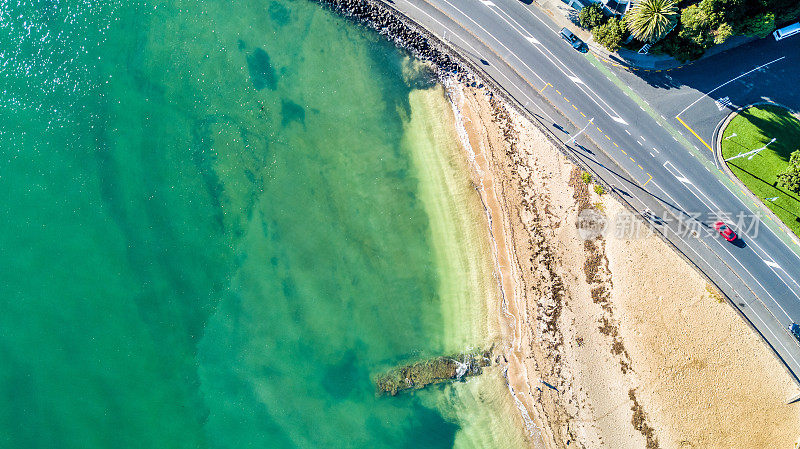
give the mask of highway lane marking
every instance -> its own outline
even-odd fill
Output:
[[[643,144],[637,140],[636,142],[641,146],[643,146]]]
[[[653,147],[653,151],[654,151],[658,154],[659,154],[659,150],[657,148]]]
[[[546,83],[544,87],[540,90],[540,93],[544,93],[542,92],[547,88],[545,87],[551,86],[552,88],[552,84],[548,83]]]
[[[663,165],[677,180],[684,184],[694,187],[707,201],[713,205],[713,208],[707,203],[698,195],[692,189],[687,187],[687,189],[705,205],[712,212],[721,210],[710,198],[691,181],[685,176],[669,161],[666,161]]]
[[[557,89],[554,90],[558,93],[556,94],[562,95],[562,93]]]
[[[613,145],[618,148],[619,148],[619,145],[615,142],[613,142]]]
[[[680,172],[671,162],[667,161],[664,165],[665,168],[682,183],[687,184],[695,188],[695,190],[707,200],[714,205],[713,210],[696,192],[690,188],[686,187],[691,193],[707,207],[713,212],[715,209],[720,210],[718,206],[704,194],[702,190],[701,190]],[[791,319],[791,318],[782,306],[775,299],[772,295],[761,283],[757,278],[750,273],[741,261],[737,258],[729,251],[727,247],[723,246],[720,242],[717,242],[724,251],[728,253],[731,258],[736,260],[736,263],[742,267],[750,276],[762,289],[772,300],[778,307],[787,317]],[[773,269],[774,274],[794,293],[795,293],[792,288],[787,285],[780,275],[778,275]],[[675,175],[672,171],[667,165],[673,166],[671,167],[680,175]],[[763,251],[757,244],[754,239],[750,239],[752,243],[753,243],[757,246]],[[751,251],[755,252],[751,247]]]
[[[586,118],[587,116],[582,112],[580,112],[583,117]]]
[[[637,164],[638,167],[642,170],[643,170],[643,167],[639,164]]]
[[[563,97],[566,102],[569,103],[571,102],[565,97]]]
[[[800,299],[800,293],[787,283],[780,274],[777,273],[774,268],[776,268],[786,274],[792,282],[796,286],[800,289],[800,285],[788,272],[775,262],[772,258],[757,242],[754,237],[747,236],[750,242],[764,254],[763,256],[759,256],[771,270],[787,287],[794,294],[796,298]],[[742,234],[746,235],[743,231]]]
[[[598,127],[596,127],[597,130],[602,133],[602,130]]]
[[[648,153],[653,157],[655,157],[655,156],[652,152]]]
[[[642,136],[639,137],[643,140],[641,141],[646,141],[646,139]]]
[[[674,117],[699,140],[711,151],[713,152],[713,149],[691,128],[678,116]]]
[[[629,159],[633,162],[635,163],[635,160],[631,157],[629,155]]]
[[[480,52],[476,49],[468,42],[462,38],[455,32],[446,26],[438,20],[412,3],[408,3],[408,5],[416,9],[426,16],[438,24],[447,31],[449,31],[456,36],[473,51],[476,55],[480,55]],[[479,38],[470,32],[457,21],[445,13],[435,6],[428,4],[433,7],[449,18],[463,29],[468,33],[477,39],[482,42]]]
[[[611,141],[611,139],[608,135],[604,134],[605,137],[610,141]]]
[[[728,84],[753,72],[769,65],[773,63],[781,60],[786,58],[786,55],[776,59],[755,68],[732,79],[720,85],[708,92],[703,94],[696,100],[679,113],[677,115],[679,116],[698,102],[705,97],[709,97],[710,99],[710,94]]]
[[[575,110],[579,110],[578,109],[573,103],[572,106]]]
[[[647,185],[650,181],[652,181],[653,178],[652,175],[648,172],[645,173],[649,176],[648,182],[647,180],[643,185],[643,187]]]
[[[571,79],[573,77],[579,81],[575,83],[586,95],[614,120],[620,123],[627,124],[627,123],[602,97],[595,92],[579,79],[569,66],[567,65],[551,52],[547,46],[541,45],[535,45],[534,48],[538,51],[553,64],[553,66],[563,73],[567,77]],[[524,38],[530,34],[527,30],[514,19],[503,9],[495,5],[495,8],[489,8],[492,12],[509,25],[513,29]],[[447,0],[442,0],[455,9],[459,11],[462,15],[466,15]],[[579,85],[582,84],[594,95],[591,95]],[[569,73],[565,72],[559,65],[566,69]],[[603,103],[604,107],[596,100],[598,100]],[[544,52],[545,50],[552,58],[552,59]],[[499,41],[496,37],[492,36],[495,40]],[[522,62],[521,58],[514,56]],[[560,64],[555,64],[554,59]],[[502,16],[498,11],[503,12]],[[470,18],[471,21],[475,22]],[[529,11],[526,7],[525,9]],[[608,112],[609,109],[611,113]]]
[[[507,47],[498,39],[484,28],[468,15],[464,13],[447,0],[443,1],[468,19],[505,49],[509,54],[514,56],[515,58],[541,81],[547,82],[533,70],[520,58]],[[446,13],[435,6],[426,1],[426,3],[432,6],[449,17]],[[466,28],[453,18],[450,19],[457,23],[466,31]],[[503,58],[498,55],[497,56],[502,60]],[[533,48],[539,48],[537,45]],[[488,48],[492,48],[485,44]],[[475,37],[480,40],[480,39],[473,35]],[[489,8],[493,11],[495,10]]]
[[[480,38],[465,28],[462,24],[445,12],[436,6],[427,2],[424,2],[438,11],[449,19],[470,35],[480,42],[511,70],[515,73],[526,83],[532,88],[534,88],[533,84],[524,76],[518,72],[505,61],[502,57]],[[412,3],[407,3],[411,6],[441,26],[442,28],[456,36],[473,51],[477,55],[482,54],[462,37],[435,18]],[[498,70],[498,74],[504,78],[513,86],[549,120],[553,123],[557,122],[540,106],[502,72]],[[530,71],[543,82],[547,84],[536,72]]]
[[[721,243],[718,239],[714,239],[719,245],[732,259],[736,260],[737,264],[753,279],[778,307],[786,316],[790,320],[792,319],[782,306],[777,301],[772,295],[761,283],[756,277],[752,275],[742,262],[731,253],[726,246]],[[759,256],[755,252],[751,249],[756,256]],[[779,275],[778,278],[782,280]],[[777,319],[773,314],[773,317]]]
[[[631,134],[626,128],[625,132],[630,136]]]
[[[624,150],[620,148],[620,150],[624,155],[628,155],[627,154]]]
[[[541,23],[547,28],[551,30],[554,33],[558,33],[557,29],[551,27],[551,25],[534,14],[532,10],[528,8],[522,8],[526,11],[533,17]],[[549,12],[551,11],[547,10],[545,11]]]

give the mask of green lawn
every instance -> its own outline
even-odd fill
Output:
[[[767,105],[761,105],[748,108],[732,119],[724,131],[721,149],[723,156],[726,160],[737,155],[746,153],[762,147],[775,138],[774,142],[754,156],[741,157],[727,162],[733,173],[785,223],[789,226],[796,235],[800,236],[800,224],[797,220],[800,215],[800,194],[775,187],[776,176],[787,167],[791,152],[800,148],[800,121],[782,107]],[[773,201],[765,199],[775,197],[779,198]]]

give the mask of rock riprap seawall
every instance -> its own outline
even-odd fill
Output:
[[[480,375],[483,368],[491,365],[491,351],[482,351],[471,353],[462,353],[450,356],[444,356],[400,366],[378,377],[375,381],[379,394],[388,394],[393,396],[404,390],[421,389],[429,385],[458,380],[468,377]]]

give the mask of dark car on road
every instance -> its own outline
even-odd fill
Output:
[[[800,341],[800,326],[796,323],[791,323],[789,326],[789,330],[798,341]]]
[[[583,50],[584,42],[575,35],[570,30],[566,28],[562,28],[560,32],[561,37],[567,41],[573,48],[579,51]]]

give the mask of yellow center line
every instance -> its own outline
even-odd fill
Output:
[[[607,135],[604,136],[610,141],[612,139]]]
[[[545,87],[552,86],[552,84],[548,83],[546,83],[544,87],[540,90],[540,93],[544,93],[542,92],[547,88]]]
[[[585,118],[587,116],[582,112],[580,112],[583,117]]]
[[[651,175],[648,173],[647,173],[649,177],[648,181],[647,181],[642,185],[644,186],[648,185],[646,184],[648,183],[653,179]]]
[[[713,152],[713,150],[698,134],[683,121],[680,117],[676,116],[675,118],[699,140],[711,151]]]
[[[640,169],[643,170],[643,167],[641,165],[637,164]]]
[[[618,148],[619,148],[619,145],[614,142],[613,141],[613,145]]]
[[[624,150],[620,149],[620,150],[623,154],[627,155],[627,154]]]
[[[597,130],[602,133],[602,130],[598,127],[596,127]]]
[[[556,89],[556,91],[558,95],[562,95],[560,91]]]
[[[563,97],[565,101],[569,103],[569,100],[565,97]]]
[[[629,159],[633,162],[635,163],[635,160],[631,157],[629,155]]]
[[[573,103],[572,107],[576,110],[578,109]]]

